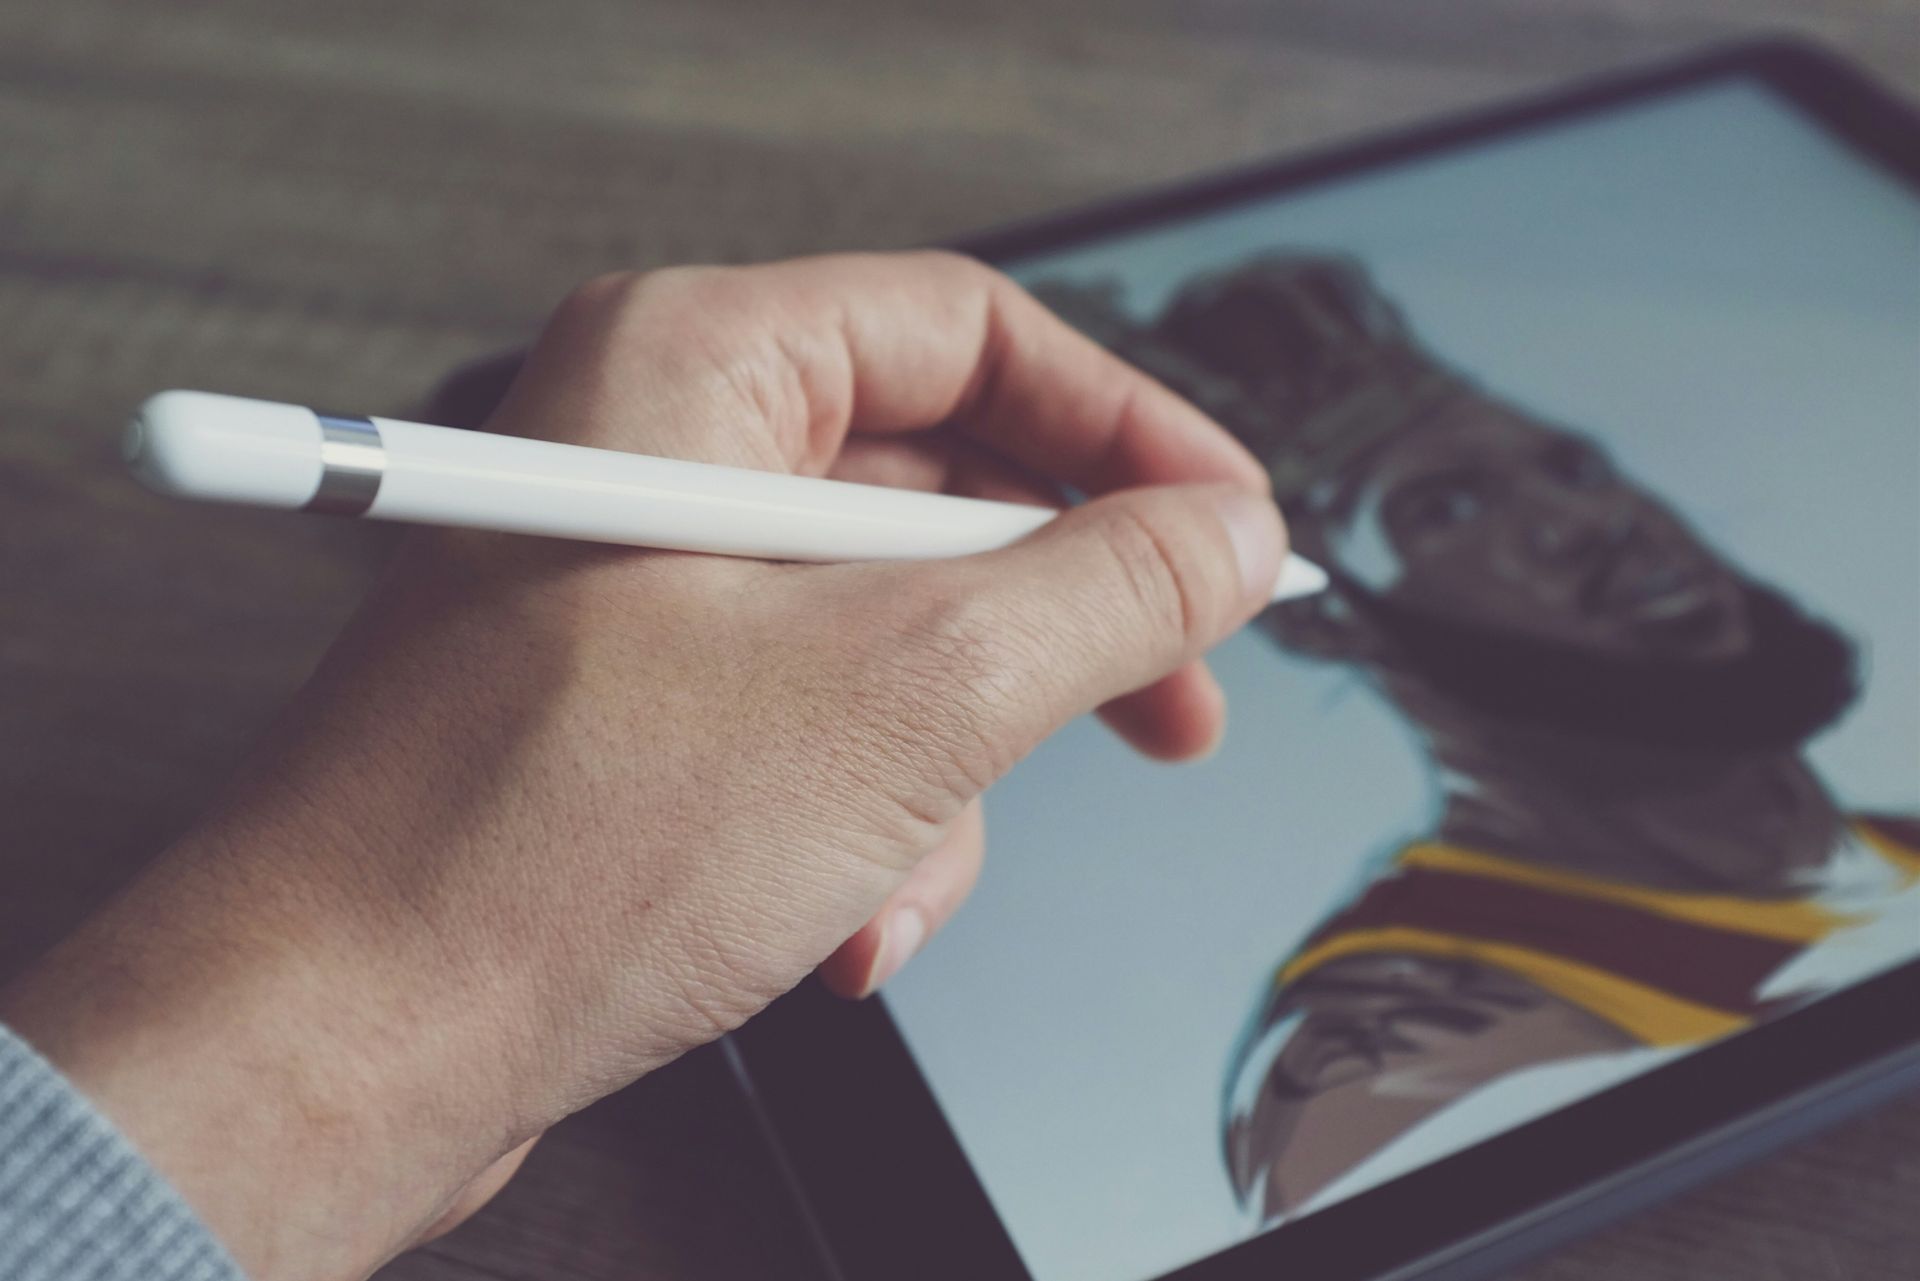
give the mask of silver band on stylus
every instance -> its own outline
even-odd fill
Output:
[[[378,429],[371,420],[363,418],[340,418],[316,414],[322,433],[320,457],[323,468],[319,486],[303,510],[355,517],[366,513],[376,498],[386,466],[386,455]]]

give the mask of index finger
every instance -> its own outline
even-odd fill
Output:
[[[843,429],[872,433],[900,432],[945,423],[1042,475],[1093,494],[1142,484],[1228,482],[1264,492],[1269,483],[1263,467],[1226,430],[1162,384],[1111,354],[1061,320],[1007,276],[975,260],[944,251],[905,254],[841,255],[803,259],[756,268],[785,304],[772,322],[812,338],[780,344],[802,386],[845,392]]]

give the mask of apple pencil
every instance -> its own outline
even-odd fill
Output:
[[[1031,533],[1058,514],[1052,509],[721,466],[378,418],[337,418],[298,406],[175,389],[154,395],[128,426],[123,453],[147,485],[169,495],[327,513],[773,560],[818,562],[955,557],[1000,548]],[[1327,585],[1323,570],[1290,555],[1273,592],[1275,601],[1311,594]]]

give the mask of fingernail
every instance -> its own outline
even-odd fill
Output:
[[[898,973],[919,949],[927,937],[927,921],[919,909],[903,907],[889,914],[883,926],[883,932],[875,963],[865,986],[866,993],[871,994]]]
[[[1223,490],[1217,500],[1217,510],[1231,540],[1246,597],[1266,601],[1272,594],[1283,560],[1283,527],[1277,507],[1270,501],[1241,490]]]

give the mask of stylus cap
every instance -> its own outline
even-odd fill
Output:
[[[175,496],[299,509],[313,498],[322,478],[321,427],[314,413],[301,407],[193,391],[167,390],[148,399],[130,422],[123,438],[123,453],[138,478],[152,489]]]

